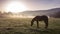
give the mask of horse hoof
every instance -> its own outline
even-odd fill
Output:
[[[47,28],[45,27],[45,29],[49,29]]]
[[[37,28],[39,28],[38,26]]]

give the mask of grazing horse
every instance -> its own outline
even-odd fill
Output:
[[[32,26],[34,21],[38,22],[37,23],[37,27],[39,27],[39,22],[37,21],[44,21],[45,25],[45,28],[49,27],[48,26],[48,17],[45,15],[41,15],[43,16],[37,16],[33,18],[31,22],[31,26]]]

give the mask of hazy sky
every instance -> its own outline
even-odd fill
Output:
[[[0,10],[4,10],[4,8],[7,4],[8,3],[11,1],[20,1],[21,2],[28,7],[28,10],[37,10],[37,9],[41,10],[45,10],[53,8],[60,8],[60,0],[0,0]]]

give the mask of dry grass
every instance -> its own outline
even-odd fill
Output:
[[[60,19],[58,18],[50,18],[49,21],[49,26],[47,30],[43,28],[45,27],[44,26],[45,24],[41,21],[43,23],[38,23],[40,24],[39,27],[41,28],[36,28],[36,23],[34,23],[34,25],[32,27],[30,26],[31,18],[0,18],[0,34],[60,34]]]

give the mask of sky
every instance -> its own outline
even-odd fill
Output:
[[[54,8],[60,8],[60,0],[0,0],[0,11],[4,11],[6,9],[4,8],[9,2],[13,1],[17,1],[21,2],[26,6],[27,6],[28,9],[26,10],[46,10]]]

